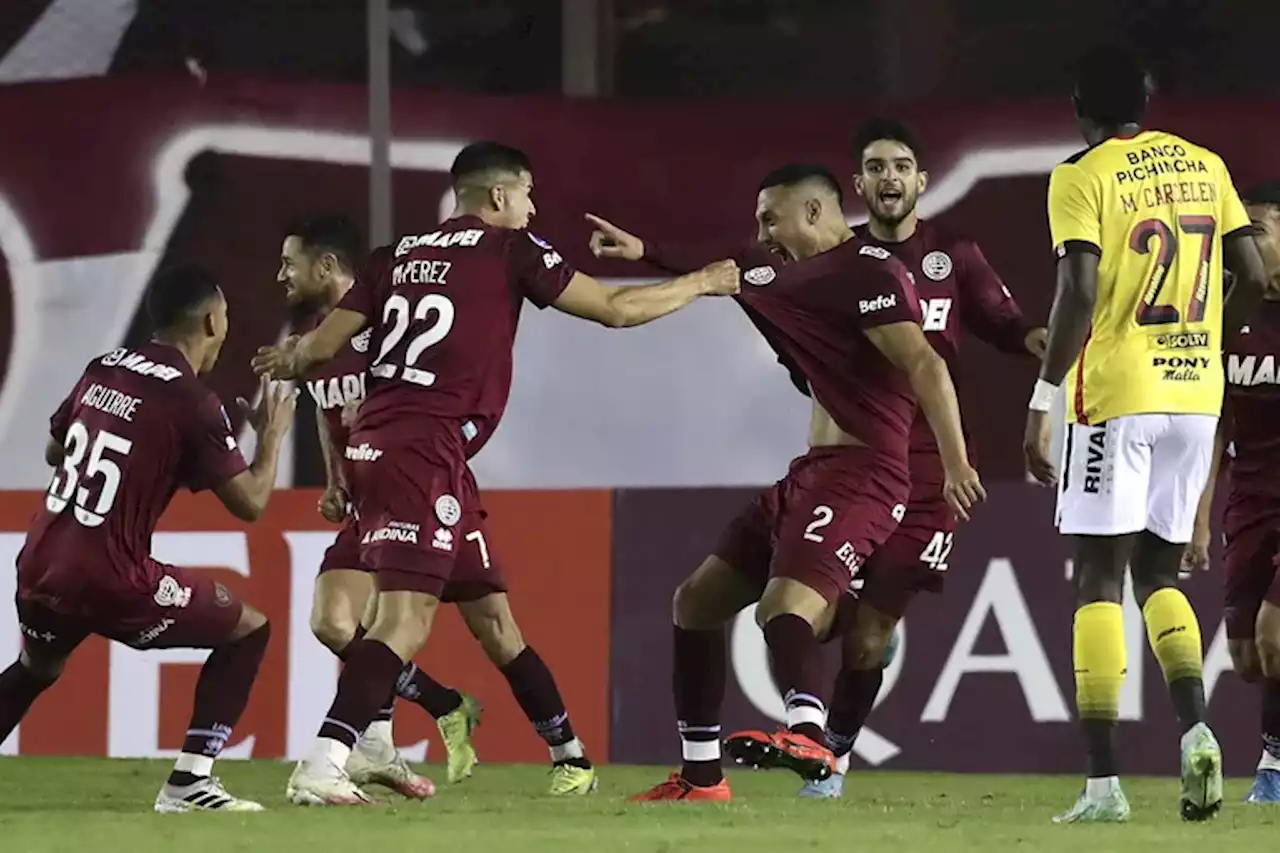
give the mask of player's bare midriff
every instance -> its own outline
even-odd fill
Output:
[[[810,448],[815,448],[839,446],[867,446],[863,442],[843,430],[814,397],[812,408],[808,441]]]

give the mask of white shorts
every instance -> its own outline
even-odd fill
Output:
[[[1198,503],[1209,475],[1218,418],[1212,415],[1188,414],[1140,414],[1117,417],[1098,425],[1067,424],[1063,445],[1063,461],[1059,482],[1056,525],[1061,534],[1111,536],[1148,531],[1173,544],[1185,544],[1191,540]]]

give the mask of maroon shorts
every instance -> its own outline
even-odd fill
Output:
[[[910,488],[906,472],[881,454],[864,447],[817,448],[793,461],[786,477],[764,491],[730,523],[713,553],[762,587],[770,577],[785,577],[800,581],[834,602],[860,580],[865,561],[889,538],[901,519]]]
[[[858,598],[885,615],[902,618],[910,602],[918,592],[940,593],[943,587],[956,524],[954,511],[945,503],[939,486],[935,495],[921,499],[914,495],[901,522],[881,547],[870,556],[859,575],[862,585],[854,590]]]
[[[322,573],[336,569],[362,571],[372,571],[363,564],[360,551],[360,535],[357,523],[353,515],[349,515],[340,528],[334,542],[325,551],[318,571]]]
[[[478,487],[467,464],[460,437],[441,434],[418,439],[411,443],[381,447],[376,433],[353,433],[348,443],[355,448],[365,444],[366,452],[351,465],[358,532],[360,564],[377,574],[380,591],[423,591],[446,601],[470,601],[507,590],[501,569],[491,549]]]
[[[1257,615],[1263,600],[1280,608],[1280,498],[1233,495],[1228,499],[1223,526],[1225,540],[1224,613],[1227,635],[1230,639],[1248,639],[1254,636]]]
[[[79,572],[44,572],[39,565],[23,565],[20,558],[17,611],[26,646],[33,652],[62,657],[69,655],[82,640],[93,633],[138,649],[187,648],[216,648],[226,643],[239,623],[243,607],[242,602],[223,585],[213,580],[207,572],[150,561],[137,576],[155,579],[147,587],[122,581],[118,584],[85,582],[91,575]]]

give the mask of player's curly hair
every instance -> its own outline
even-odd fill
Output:
[[[1102,45],[1093,48],[1081,58],[1076,68],[1074,98],[1077,114],[1101,126],[1116,126],[1140,122],[1145,113],[1149,98],[1154,89],[1152,79],[1137,56],[1127,48],[1116,45]]]
[[[216,279],[207,269],[194,265],[180,265],[160,271],[153,279],[145,299],[146,312],[154,332],[159,333],[180,328],[190,321],[198,308],[221,291]]]
[[[900,143],[911,151],[919,167],[923,159],[923,152],[916,136],[910,127],[904,121],[887,117],[877,117],[864,122],[854,134],[852,148],[854,156],[860,169],[866,149],[876,141],[888,140]]]
[[[342,268],[349,272],[354,270],[365,252],[363,236],[359,227],[346,217],[338,214],[322,214],[311,217],[296,219],[286,225],[285,236],[297,237],[304,251],[312,254],[329,252],[333,254]]]
[[[843,190],[832,172],[825,165],[794,163],[775,168],[761,180],[757,192],[774,187],[791,187],[807,182],[815,182],[834,194],[839,203],[843,204]]]

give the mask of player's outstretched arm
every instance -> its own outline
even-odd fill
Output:
[[[955,259],[959,268],[958,289],[961,317],[964,326],[982,341],[1002,352],[1018,355],[1029,354],[1038,358],[1043,357],[1047,335],[1047,329],[1034,327],[1027,322],[1019,305],[975,243],[966,241],[956,246]]]
[[[589,244],[594,257],[639,261],[643,260],[660,269],[676,275],[691,273],[717,261],[731,256],[734,252],[707,245],[687,244],[678,245],[658,244],[643,239],[598,216],[589,213],[584,216],[594,227]]]
[[[266,509],[276,481],[276,471],[279,453],[292,421],[298,391],[279,383],[271,388],[265,376],[261,383],[260,401],[255,409],[242,399],[237,401],[245,412],[251,425],[259,436],[254,460],[247,469],[213,488],[214,493],[233,516],[245,522],[256,521]]]
[[[613,328],[621,328],[642,325],[682,309],[701,296],[732,295],[739,292],[739,269],[734,261],[720,261],[696,272],[658,284],[614,287],[606,285],[583,273],[576,273],[552,305],[559,311]]]
[[[926,339],[921,327],[912,322],[898,322],[863,330],[871,342],[893,365],[907,374],[920,407],[924,413],[937,440],[946,475],[944,495],[960,518],[967,520],[970,508],[985,499],[985,491],[976,472],[969,463],[955,389],[946,364]]]
[[[1280,258],[1265,260],[1251,230],[1239,230],[1223,236],[1223,254],[1224,266],[1232,275],[1234,282],[1226,296],[1223,309],[1223,327],[1224,339],[1228,341],[1236,336],[1261,303],[1269,281],[1267,260],[1274,260],[1273,269],[1280,269]]]
[[[331,360],[349,340],[362,330],[367,324],[366,316],[360,312],[343,308],[334,308],[317,328],[300,337],[292,336],[280,345],[259,348],[252,360],[253,369],[258,375],[280,380],[298,379],[315,366]]]
[[[1198,570],[1206,571],[1210,568],[1209,561],[1209,552],[1212,536],[1212,510],[1221,463],[1232,428],[1232,420],[1229,408],[1225,405],[1216,430],[1213,454],[1209,476],[1198,504],[1192,539],[1184,552],[1182,563],[1183,570],[1187,572]]]

